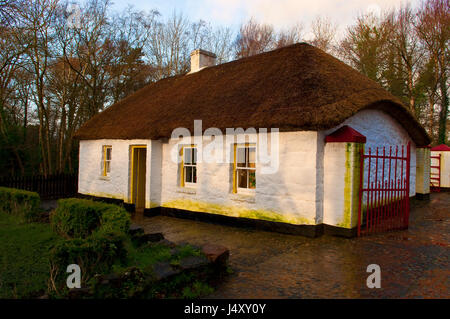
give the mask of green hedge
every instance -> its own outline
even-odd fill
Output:
[[[123,208],[116,205],[97,202],[91,200],[71,198],[72,199],[62,199],[58,201],[58,208],[51,214],[50,219],[53,229],[59,234],[68,238],[86,238],[96,231],[103,233],[125,232],[129,229],[130,221],[130,217],[127,211]]]
[[[107,234],[95,233],[86,239],[78,238],[70,239],[62,241],[55,245],[51,252],[50,260],[51,266],[51,279],[53,286],[60,290],[59,292],[66,290],[65,283],[67,276],[66,270],[68,265],[73,264],[79,265],[81,269],[82,280],[82,285],[86,285],[93,275],[101,273],[108,273],[115,262],[125,259],[127,255],[126,244],[126,235],[123,233],[109,233]]]
[[[51,277],[52,285],[59,294],[66,290],[65,286],[66,270],[69,264],[78,264],[81,269],[83,286],[94,274],[108,272],[113,264],[117,261],[126,258],[127,252],[126,245],[130,219],[129,213],[123,208],[116,205],[82,199],[71,198],[58,200],[58,208],[50,215],[50,221],[54,231],[68,239],[54,246],[51,252]]]
[[[12,188],[0,187],[0,211],[8,214],[15,215],[25,218],[26,221],[33,221],[39,219],[40,213],[40,196],[36,193]]]

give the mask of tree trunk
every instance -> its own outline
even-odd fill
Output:
[[[447,142],[447,135],[446,128],[448,113],[449,100],[448,96],[447,85],[446,86],[447,81],[447,77],[444,75],[442,75],[440,80],[441,102],[441,110],[439,116],[439,126],[438,143],[441,144],[446,144]]]
[[[45,145],[43,133],[43,118],[41,106],[39,106],[38,109],[39,123],[40,121],[39,130],[39,142],[41,151],[42,161],[41,160],[42,166],[42,172],[44,176],[47,176],[46,153],[45,155]]]
[[[61,120],[59,134],[59,143],[58,162],[59,164],[58,169],[59,173],[65,172],[64,171],[63,159],[64,155],[64,137],[65,133],[66,117],[66,113],[64,104],[63,102],[62,109]]]
[[[412,113],[415,114],[415,100],[413,82],[413,73],[410,67],[408,65],[408,82],[409,100],[409,106]]]

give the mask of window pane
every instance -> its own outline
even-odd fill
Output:
[[[109,173],[110,171],[110,161],[106,161],[105,163],[106,167],[106,172]]]
[[[106,160],[111,160],[112,150],[112,148],[111,147],[107,147],[106,150]]]
[[[185,182],[188,183],[192,183],[192,179],[193,171],[192,173],[193,168],[189,166],[186,166],[185,169]]]
[[[257,166],[255,166],[256,160],[256,148],[249,148],[248,151],[248,162],[247,167],[251,167],[253,168]]]
[[[241,188],[247,188],[247,170],[245,170],[239,169],[238,171],[237,169],[238,187]]]
[[[193,178],[192,176],[193,183],[196,183],[197,181],[197,168],[195,166],[192,168],[193,174]]]
[[[192,162],[192,149],[190,148],[184,148],[184,163],[187,164],[191,164]]]
[[[192,150],[193,158],[193,162],[191,162],[195,165],[197,161],[197,149],[195,148],[190,149]]]
[[[248,171],[249,177],[249,188],[251,189],[255,189],[256,187],[256,177],[255,170],[250,170]]]
[[[237,148],[236,161],[238,167],[245,167],[245,148]]]

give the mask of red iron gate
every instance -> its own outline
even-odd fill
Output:
[[[394,152],[393,147],[389,147],[389,155],[385,147],[380,152],[378,146],[374,154],[369,147],[367,155],[361,149],[360,172],[359,202],[358,215],[358,237],[372,233],[394,230],[407,229],[409,221],[409,200],[410,178],[410,143],[405,148],[402,144],[400,153],[397,145]],[[363,167],[367,167],[366,171]]]
[[[440,192],[440,188],[441,170],[441,154],[436,155],[438,156],[430,156],[431,161],[437,163],[437,165],[431,165],[430,168],[430,190],[434,192]],[[435,160],[437,161],[433,161],[433,159]]]

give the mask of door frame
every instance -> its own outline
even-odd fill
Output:
[[[147,145],[130,145],[130,159],[131,157],[130,164],[130,203],[136,205],[138,201],[136,197],[136,202],[134,202],[134,172],[134,151],[137,149],[143,149],[147,150]],[[146,184],[146,179],[147,178],[144,178]],[[144,202],[146,202],[145,198],[144,197]],[[147,160],[145,164],[146,166],[147,164]],[[146,189],[146,185],[144,186]],[[144,206],[145,208],[145,203]]]

